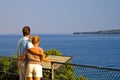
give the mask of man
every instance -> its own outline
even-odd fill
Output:
[[[27,49],[33,53],[38,55],[42,55],[40,51],[34,48],[33,45],[29,40],[30,35],[30,31],[31,31],[29,26],[24,26],[22,30],[23,36],[18,42],[17,45],[17,54],[18,60],[17,64],[18,62],[19,73],[19,77],[20,79],[18,80],[25,80],[25,62],[22,62],[20,59],[19,61],[20,56],[21,58],[25,50],[27,50]]]

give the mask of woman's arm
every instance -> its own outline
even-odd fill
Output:
[[[26,57],[26,53],[24,54],[23,55],[20,59],[22,61],[24,61]]]
[[[49,62],[53,62],[55,60],[51,59],[46,58],[46,56],[44,52],[43,51],[43,55],[41,57],[42,61]]]
[[[24,61],[27,55],[27,49],[22,56],[21,58],[20,56],[20,60],[23,61]]]

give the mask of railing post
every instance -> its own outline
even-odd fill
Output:
[[[54,80],[54,64],[55,63],[51,62],[51,66],[52,72],[52,80]]]

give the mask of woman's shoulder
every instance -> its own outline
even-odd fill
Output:
[[[41,47],[39,47],[39,49],[44,49]]]
[[[35,47],[36,49],[43,50],[43,48],[41,47]]]

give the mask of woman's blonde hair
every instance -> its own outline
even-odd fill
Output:
[[[31,35],[30,40],[32,43],[32,44],[36,44],[36,43],[40,42],[40,37],[38,36],[32,36]]]

